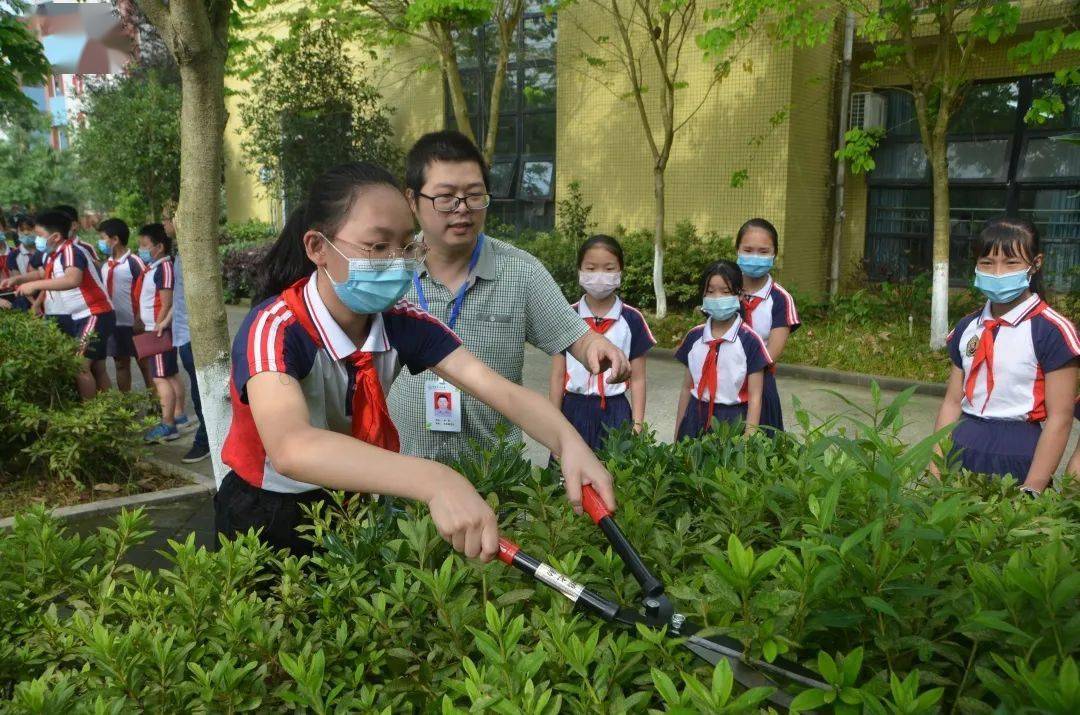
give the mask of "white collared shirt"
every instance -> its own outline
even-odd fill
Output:
[[[635,308],[624,303],[620,298],[616,298],[615,303],[603,318],[615,321],[603,335],[632,360],[643,355],[657,343],[641,313]],[[565,352],[566,365],[565,378],[565,391],[574,394],[595,396],[599,395],[599,387],[603,383],[604,395],[609,396],[624,394],[628,388],[627,383],[607,383],[608,371],[599,376],[592,375],[587,368],[575,359],[569,352]],[[583,296],[574,307],[587,325],[592,325],[596,320]]]
[[[712,403],[730,405],[745,404],[748,400],[748,376],[772,365],[772,360],[762,339],[737,316],[733,323],[720,338],[722,342],[718,346],[716,366],[716,393],[710,396]],[[695,399],[702,400],[700,389],[704,365],[709,349],[709,344],[715,337],[712,331],[712,320],[690,330],[676,351],[675,357],[689,369],[693,382],[691,394]]]

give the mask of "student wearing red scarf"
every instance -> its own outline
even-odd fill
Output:
[[[466,556],[490,560],[498,551],[498,526],[491,508],[464,477],[438,462],[400,455],[398,432],[388,413],[384,395],[403,366],[415,374],[427,369],[507,416],[560,457],[569,500],[579,509],[582,484],[592,484],[610,506],[615,506],[610,476],[567,421],[544,398],[501,377],[472,356],[453,332],[426,312],[402,300],[424,255],[424,246],[412,240],[413,216],[400,189],[389,172],[369,164],[353,163],[332,168],[315,180],[305,204],[294,212],[264,262],[260,295],[234,340],[231,383],[233,419],[221,456],[230,469],[215,498],[216,528],[227,537],[261,527],[263,541],[298,554],[310,552],[312,546],[296,532],[303,519],[303,505],[326,498],[322,488],[391,495],[425,501],[440,535]]]

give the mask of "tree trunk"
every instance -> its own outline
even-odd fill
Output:
[[[928,149],[932,178],[932,217],[933,221],[932,282],[930,346],[934,349],[942,349],[945,345],[945,339],[948,333],[949,271],[950,224],[949,207],[949,189],[946,139],[943,132],[935,131],[932,136],[932,144]]]
[[[655,207],[653,280],[656,303],[656,316],[661,319],[665,317],[667,313],[666,295],[663,272],[664,254],[665,210],[665,167],[661,165],[656,165],[653,170],[654,176],[654,197]]]
[[[226,472],[221,460],[221,447],[231,419],[231,407],[229,402],[230,344],[223,297],[221,264],[218,249],[223,157],[223,138],[226,122],[224,98],[225,47],[215,47],[198,55],[190,62],[180,65],[182,96],[180,128],[181,151],[179,200],[175,221],[183,272],[196,370],[216,478],[219,485]]]
[[[505,45],[501,45],[492,83],[489,104],[489,113],[483,150],[484,160],[490,165],[495,150],[498,128],[498,120],[501,102],[501,95],[505,82],[508,59],[508,49]]]
[[[476,139],[469,115],[468,107],[456,54],[449,30],[438,30],[440,39],[440,58],[443,74],[449,87],[451,102],[458,131],[466,136],[475,143]]]

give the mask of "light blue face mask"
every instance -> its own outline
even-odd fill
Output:
[[[988,274],[978,270],[975,271],[974,286],[983,293],[986,298],[993,303],[1010,303],[1019,297],[1030,286],[1030,277],[1027,269],[1022,270],[999,275]]]
[[[328,244],[348,261],[348,278],[340,283],[334,281],[329,272],[324,270],[339,300],[352,311],[359,314],[373,314],[383,312],[396,304],[407,291],[411,284],[413,275],[418,265],[417,261],[400,258],[390,259],[359,259],[347,257],[328,240]]]
[[[739,310],[740,304],[740,300],[738,296],[720,296],[718,297],[704,297],[702,303],[701,310],[707,314],[713,319],[720,321],[726,320],[730,318]]]
[[[35,247],[38,251],[47,253],[50,252],[47,239],[43,237],[35,235],[34,240]]]
[[[768,274],[775,262],[775,256],[768,256],[753,254],[743,254],[739,253],[737,257],[737,263],[743,274],[754,278],[758,278]]]
[[[35,245],[35,234],[20,234],[19,239],[22,244],[28,248]]]
[[[140,248],[138,252],[140,259],[144,262],[148,264],[153,262],[153,258],[149,249]]]
[[[111,255],[111,250],[107,242],[104,240],[99,239],[97,243],[98,250],[103,254],[107,255]]]

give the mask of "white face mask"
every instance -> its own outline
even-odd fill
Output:
[[[605,299],[621,286],[621,272],[593,272],[579,271],[579,284],[588,295],[597,299]]]

